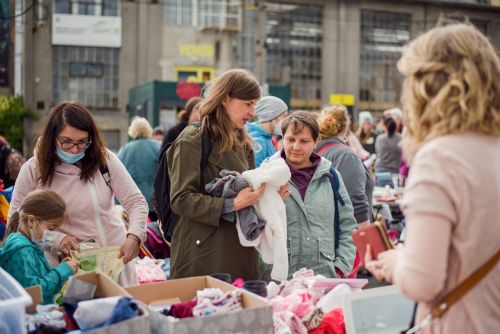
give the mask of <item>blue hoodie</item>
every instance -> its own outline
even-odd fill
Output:
[[[260,166],[263,161],[274,154],[276,150],[271,140],[274,135],[270,134],[257,123],[247,123],[246,127],[249,134],[255,142],[253,146],[255,156],[255,160],[256,168]]]
[[[0,249],[0,266],[18,281],[25,288],[36,285],[40,285],[42,290],[43,300],[43,304],[50,304],[54,302],[54,297],[61,289],[69,277],[73,275],[71,267],[66,263],[62,263],[52,269],[44,255],[44,251],[28,239],[27,237],[20,233],[12,233],[7,239]]]

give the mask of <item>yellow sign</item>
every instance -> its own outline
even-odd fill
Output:
[[[329,99],[329,103],[332,104],[341,104],[345,106],[353,106],[355,103],[355,99],[354,95],[344,94],[330,94]]]
[[[174,81],[180,81],[195,82],[199,83],[203,82],[207,82],[214,78],[215,74],[215,67],[197,66],[175,66],[175,74]]]
[[[180,44],[178,45],[179,55],[183,56],[192,57],[213,57],[215,52],[214,50],[214,46],[209,44]]]

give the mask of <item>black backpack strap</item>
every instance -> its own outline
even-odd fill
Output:
[[[207,164],[209,156],[211,152],[212,146],[211,139],[209,131],[202,131],[202,155],[200,163],[200,172],[204,170]]]
[[[111,184],[111,179],[108,167],[107,165],[100,165],[99,170],[103,177],[107,186],[111,189],[112,189]]]
[[[332,188],[334,196],[334,204],[335,208],[334,219],[334,225],[335,251],[339,247],[340,237],[340,219],[339,206],[339,201],[342,206],[346,205],[339,191],[340,189],[340,182],[338,176],[334,167],[330,167],[330,173],[329,178]]]

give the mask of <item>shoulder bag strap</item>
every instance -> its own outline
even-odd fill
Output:
[[[111,179],[108,167],[107,165],[100,165],[99,170],[103,177],[107,186],[111,189],[112,189],[111,184]]]
[[[451,291],[435,303],[433,305],[430,312],[433,318],[437,319],[443,316],[448,310],[451,306],[459,300],[466,294],[475,286],[487,275],[489,271],[493,269],[498,262],[500,258],[500,248],[489,260]]]
[[[429,313],[424,317],[420,323],[405,332],[407,334],[412,334],[420,331],[442,317],[450,308],[454,304],[458,301],[483,279],[495,266],[498,262],[500,258],[500,248],[490,259],[457,286],[451,291],[434,303]]]
[[[328,144],[324,146],[316,152],[319,155],[321,155],[321,153],[326,151],[328,149],[335,146],[340,146],[344,144],[336,143],[331,143],[329,144]]]

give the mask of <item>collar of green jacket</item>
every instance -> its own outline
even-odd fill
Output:
[[[4,243],[0,249],[0,266],[3,266],[11,257],[14,253],[20,249],[27,247],[31,247],[37,252],[41,253],[43,256],[43,250],[28,239],[27,237],[20,233],[12,233],[7,239]]]

